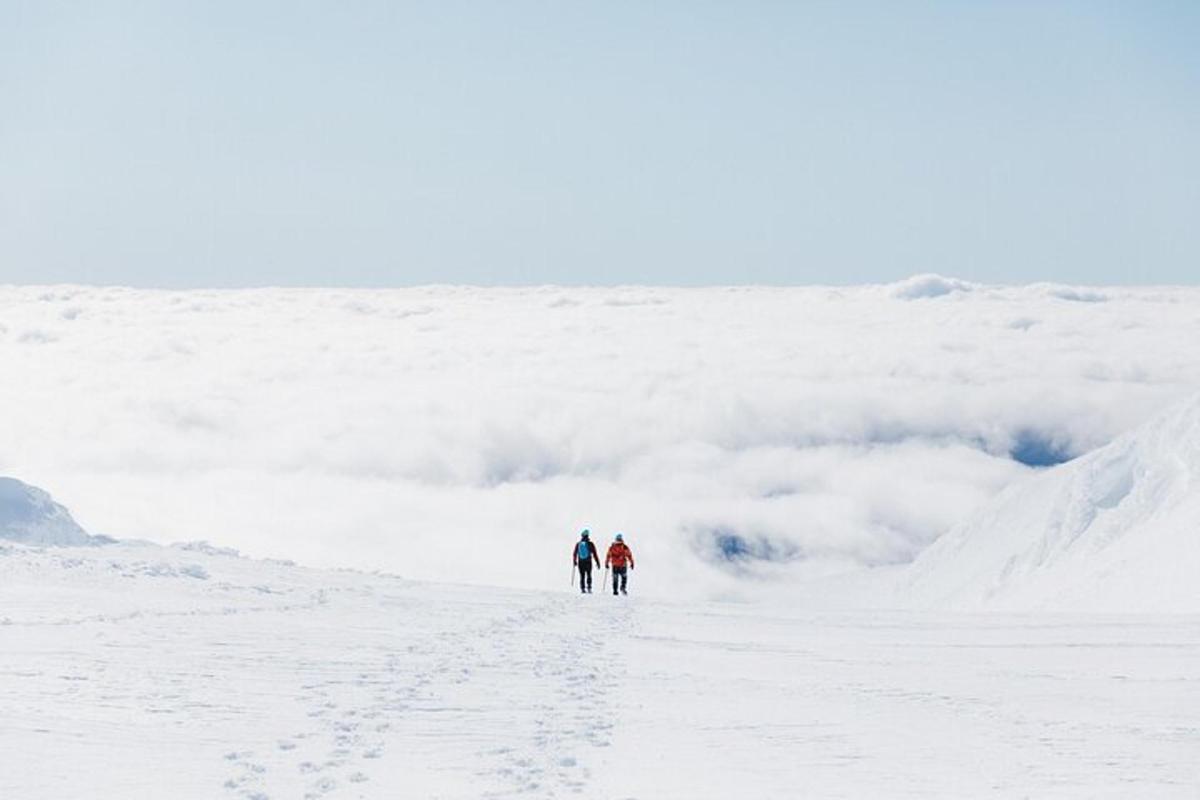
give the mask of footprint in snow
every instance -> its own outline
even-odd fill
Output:
[[[332,791],[337,787],[337,782],[332,778],[326,777],[318,780],[313,786],[311,791],[305,794],[306,800],[314,800]]]

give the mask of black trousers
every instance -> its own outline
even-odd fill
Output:
[[[579,561],[577,564],[580,575],[580,586],[581,592],[590,592],[592,588],[592,562],[590,559],[586,561]]]
[[[619,591],[625,592],[627,581],[627,567],[612,567],[613,593],[615,596]]]

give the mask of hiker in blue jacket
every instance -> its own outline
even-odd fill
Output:
[[[598,570],[600,566],[596,545],[590,540],[590,531],[585,529],[581,534],[581,538],[573,548],[573,561],[580,573],[580,588],[582,593],[592,593],[592,568],[593,560]]]

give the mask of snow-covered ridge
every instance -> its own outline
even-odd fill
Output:
[[[70,546],[98,544],[108,540],[88,535],[74,520],[66,508],[54,501],[50,495],[43,490],[10,477],[0,477],[0,539],[33,545]]]
[[[1194,397],[1089,455],[1016,483],[928,549],[911,567],[909,581],[901,588],[902,599],[953,607],[1051,608],[1123,611],[1200,612],[1200,437],[1200,397]]]

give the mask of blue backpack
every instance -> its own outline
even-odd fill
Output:
[[[586,562],[590,560],[590,542],[582,539],[577,546],[577,556],[579,562]]]

